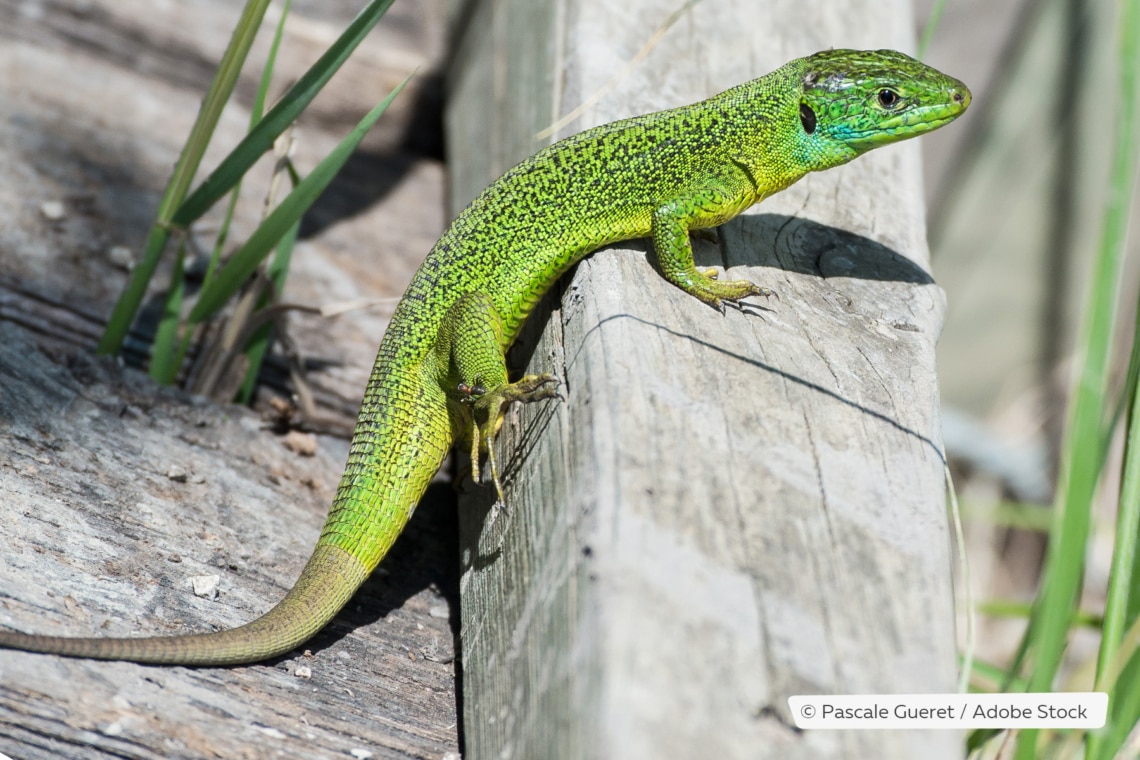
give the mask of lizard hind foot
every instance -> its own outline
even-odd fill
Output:
[[[514,383],[506,383],[489,390],[476,386],[468,391],[471,395],[474,415],[471,437],[471,466],[472,478],[476,483],[480,482],[480,452],[485,449],[498,502],[504,509],[506,505],[495,452],[494,442],[507,407],[512,403],[528,403],[551,398],[562,398],[559,379],[549,373],[526,375]]]

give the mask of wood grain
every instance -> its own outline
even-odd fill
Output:
[[[294,453],[255,412],[210,404],[154,385],[144,375],[89,354],[127,274],[107,254],[113,245],[139,252],[163,186],[241,7],[225,0],[156,4],[139,0],[0,2],[0,422],[0,626],[35,632],[80,635],[141,635],[217,629],[246,622],[282,598],[312,548],[345,461],[347,441],[319,435],[312,458]],[[19,760],[71,758],[457,758],[459,747],[454,647],[457,625],[454,496],[442,486],[433,488],[393,552],[352,603],[303,652],[249,667],[195,669],[74,660],[0,651],[0,754]],[[401,151],[420,95],[410,88],[353,163],[370,181],[342,177],[321,206],[323,216],[297,248],[286,300],[318,305],[400,293],[442,225],[442,171],[438,160]],[[439,2],[399,3],[298,127],[297,165],[305,171],[408,71],[420,65],[417,89],[442,49],[443,25],[431,26]],[[326,367],[311,378],[326,408],[351,423],[387,316],[376,309],[331,320],[294,320],[292,333],[307,357]],[[283,84],[299,75],[359,8],[355,1],[295,2],[278,69]],[[223,119],[208,166],[247,129],[246,105],[261,71],[251,65]],[[260,216],[265,174],[255,171],[230,240],[247,235]],[[216,598],[194,596],[192,578],[218,576]],[[60,202],[63,216],[51,219],[40,210],[45,202]],[[208,221],[198,232],[204,244],[216,229]],[[263,32],[253,59],[263,54],[269,35]]]
[[[345,444],[323,438],[313,458],[291,452],[251,414],[156,390],[148,378],[77,351],[46,355],[18,328],[0,322],[0,486],[5,496],[0,518],[0,624],[21,630],[79,635],[144,635],[233,627],[268,609],[292,584],[318,533],[345,456]],[[455,694],[449,604],[433,587],[447,588],[446,571],[454,544],[447,537],[447,491],[435,491],[382,570],[328,629],[298,652],[269,663],[238,668],[178,668],[67,659],[8,651],[0,652],[0,752],[20,759],[59,758],[341,757],[355,749],[390,758],[438,758],[455,746]],[[191,579],[211,575],[220,578],[217,598],[194,596]]]
[[[960,758],[960,736],[914,732],[800,732],[793,727],[785,698],[794,694],[950,691],[955,685],[954,630],[933,347],[943,318],[944,298],[928,274],[917,145],[904,143],[808,179],[722,228],[716,243],[697,241],[697,264],[721,266],[777,290],[780,298],[721,316],[668,284],[654,271],[643,241],[603,251],[583,262],[532,323],[536,332],[514,356],[526,371],[553,371],[565,380],[568,401],[515,410],[503,438],[509,511],[492,511],[479,493],[461,511],[465,735],[468,757]],[[510,164],[541,146],[533,135],[604,87],[679,4],[662,0],[542,2],[477,3],[452,69],[450,145],[474,157],[451,177],[456,208]],[[563,134],[614,119],[697,100],[823,47],[910,48],[912,29],[908,3],[704,1],[691,7],[643,61]]]

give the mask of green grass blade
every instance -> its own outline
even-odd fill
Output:
[[[1050,691],[1058,669],[1080,589],[1089,532],[1090,508],[1104,457],[1108,361],[1122,265],[1128,217],[1136,169],[1137,143],[1137,39],[1140,34],[1140,0],[1123,0],[1118,23],[1121,85],[1118,118],[1105,120],[1115,126],[1114,160],[1100,246],[1094,265],[1078,352],[1080,368],[1062,455],[1056,512],[1048,548],[1034,639],[1034,667],[1029,686],[1032,691]],[[1018,737],[1017,758],[1033,758],[1038,731],[1027,731]]]
[[[1116,524],[1115,537],[1100,650],[1098,654],[1096,688],[1111,694],[1109,722],[1103,734],[1089,738],[1088,755],[1092,759],[1113,757],[1130,730],[1140,718],[1140,680],[1140,662],[1131,662],[1117,678],[1113,670],[1124,639],[1125,630],[1136,623],[1140,592],[1140,562],[1137,551],[1137,542],[1140,537],[1140,390],[1135,381],[1137,368],[1140,364],[1140,331],[1134,334],[1129,371],[1128,391],[1131,399],[1126,436],[1126,445]],[[1133,651],[1132,661],[1140,660]],[[1140,329],[1140,312],[1138,312],[1138,329]]]
[[[251,106],[250,128],[251,132],[263,118],[274,71],[277,57],[284,34],[285,25],[291,9],[291,0],[284,0],[280,17],[266,58],[266,62],[254,100]]]
[[[203,289],[189,317],[190,322],[200,322],[222,307],[227,300],[236,293],[260,263],[297,222],[334,177],[371,127],[409,81],[410,75],[394,89],[385,99],[369,112],[353,130],[270,214],[231,259],[216,275],[213,281]]]
[[[991,618],[1028,618],[1032,611],[1032,604],[1019,601],[999,599],[993,599],[979,602],[977,608],[979,613]],[[1073,625],[1099,630],[1103,623],[1103,617],[1097,613],[1085,611],[1077,611],[1073,618]]]
[[[1051,524],[1051,510],[1038,504],[1004,501],[994,504],[969,503],[963,507],[963,518],[968,522],[982,522],[995,526],[1047,533]]]
[[[182,203],[197,171],[225,104],[230,96],[270,0],[248,0],[225,52],[161,201],[140,262],[132,272],[127,285],[116,304],[97,348],[99,354],[115,354],[119,351],[145,295],[151,279],[160,261],[168,239],[175,211]]]
[[[280,19],[277,26],[250,112],[249,131],[253,130],[261,120],[263,116],[277,56],[283,36],[285,23],[291,8],[291,0],[285,0]],[[207,271],[203,279],[204,284],[210,281],[221,260],[240,194],[241,181],[240,178],[230,192],[230,199],[218,230]]]
[[[945,6],[945,0],[935,0],[927,22],[923,29],[920,41],[918,45],[916,57],[920,60],[924,59],[931,43]]]
[[[252,398],[262,363],[269,348],[273,324],[263,325],[253,336],[245,353],[248,360],[248,370],[237,399],[239,403],[248,404]],[[284,289],[292,254],[300,227],[299,221],[293,225],[279,244],[268,272],[269,279],[273,282],[274,292],[280,295]],[[264,307],[270,300],[267,296],[258,305],[259,309]]]
[[[1027,690],[1027,684],[1023,679],[1017,678],[1011,679],[1009,671],[997,665],[974,660],[972,667],[972,681],[983,680],[990,688],[971,687],[971,693],[996,693],[1023,692]],[[991,728],[975,729],[968,734],[966,745],[967,755],[971,756],[988,742],[1001,733],[1000,729]]]
[[[1001,687],[1008,674],[1004,668],[995,664],[975,659],[972,668],[973,675],[993,685],[990,689],[975,688],[971,691],[977,693],[994,693]],[[1013,685],[1013,691],[1024,691],[1026,684],[1018,679]]]
[[[1126,659],[1109,693],[1109,707],[1106,725],[1103,730],[1090,737],[1087,755],[1088,760],[1107,760],[1127,756],[1121,749],[1140,720],[1140,624],[1134,622],[1124,641],[1124,647],[1118,652]]]
[[[156,331],[149,374],[160,384],[173,384],[182,365],[182,361],[189,346],[190,331],[180,337],[181,309],[186,289],[184,280],[185,244],[184,239],[178,250],[175,267],[161,320]],[[250,129],[254,128],[262,117],[277,54],[282,38],[291,0],[286,0],[275,33],[251,111]],[[228,236],[240,189],[240,184],[231,192],[231,199],[219,230],[205,281],[209,281],[216,267]]]
[[[197,220],[224,195],[231,190],[254,163],[269,150],[275,140],[298,116],[324,86],[384,14],[394,0],[372,0],[337,40],[257,125],[178,209],[173,216],[172,223],[176,226],[185,227]]]
[[[251,109],[251,132],[263,117],[278,51],[284,33],[285,23],[291,8],[291,0],[285,0],[280,20],[268,55],[265,69]],[[267,325],[255,333],[246,351],[248,370],[237,399],[238,403],[248,404],[252,396],[263,359],[269,348],[272,332],[271,326]],[[276,248],[275,256],[270,265],[268,275],[274,285],[276,294],[283,292],[293,249],[300,227],[298,222],[290,230]],[[293,173],[293,186],[300,179]],[[257,305],[260,309],[268,299],[263,298],[263,302]]]
[[[179,328],[185,289],[184,270],[186,247],[183,237],[178,246],[171,280],[172,284],[164,304],[163,313],[156,330],[149,370],[151,377],[160,384],[169,385],[175,382],[184,352],[179,347]]]

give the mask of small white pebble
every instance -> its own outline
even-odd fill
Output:
[[[312,675],[312,671],[310,667],[306,665],[298,665],[293,674],[297,678],[311,679]]]
[[[313,435],[294,430],[287,433],[282,440],[283,445],[289,450],[302,456],[314,456],[318,447],[317,439]]]
[[[108,251],[108,260],[112,265],[124,270],[130,270],[134,267],[135,263],[133,252],[129,247],[120,245],[112,246]]]
[[[218,591],[218,586],[220,579],[220,575],[208,575],[206,576],[196,576],[189,579],[194,593],[197,597],[216,598]]]
[[[185,483],[189,479],[189,475],[185,468],[181,467],[180,465],[174,464],[169,467],[166,474],[167,478],[176,482]]]
[[[358,760],[369,760],[374,756],[373,752],[366,749],[356,749],[351,749],[350,754]]]
[[[42,216],[49,221],[58,221],[64,218],[66,214],[66,210],[62,201],[46,201],[41,204],[40,209]]]

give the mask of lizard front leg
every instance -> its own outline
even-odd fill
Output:
[[[512,402],[526,403],[557,397],[558,380],[549,373],[527,375],[515,382],[509,382],[502,344],[502,320],[489,296],[481,291],[462,295],[449,309],[441,325],[436,344],[437,365],[444,370],[441,384],[452,403],[452,409],[457,415],[457,438],[469,447],[472,478],[478,483],[480,479],[480,453],[485,450],[499,502],[505,503],[493,442],[505,411]]]
[[[744,280],[717,281],[715,268],[697,269],[694,264],[690,233],[714,227],[734,217],[758,200],[751,181],[745,173],[739,171],[726,177],[710,176],[701,184],[686,187],[654,210],[652,217],[652,233],[657,260],[663,274],[668,280],[693,296],[723,312],[723,301],[735,302],[752,295],[770,296],[774,294],[769,288]]]

